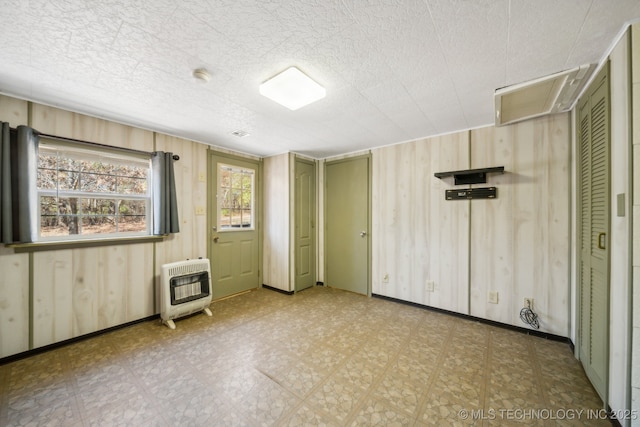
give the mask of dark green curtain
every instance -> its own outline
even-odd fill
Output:
[[[33,242],[37,240],[38,233],[37,226],[38,203],[37,198],[37,169],[39,133],[28,126],[19,126],[14,130],[10,129],[9,123],[0,122],[0,242],[5,244]]]
[[[179,225],[175,182],[173,161],[173,153],[159,151],[152,153],[153,193],[153,199],[154,207],[153,214],[154,218],[153,223],[153,235],[164,235],[179,232]]]

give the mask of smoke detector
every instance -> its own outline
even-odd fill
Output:
[[[574,103],[595,67],[594,63],[582,66],[526,82],[502,88],[496,90],[494,95],[495,109],[495,126],[501,126],[540,116],[568,111],[572,108]]]
[[[211,74],[204,68],[198,68],[193,71],[193,76],[197,79],[202,81],[206,83],[210,80],[211,76]]]

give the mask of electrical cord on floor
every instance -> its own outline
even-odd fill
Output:
[[[538,314],[534,313],[530,306],[530,303],[528,302],[526,307],[522,308],[520,312],[520,317],[523,322],[527,324],[536,329],[539,329]]]

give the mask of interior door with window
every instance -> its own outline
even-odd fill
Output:
[[[209,256],[212,272],[212,297],[217,299],[259,287],[259,231],[258,227],[259,209],[258,197],[260,166],[258,161],[212,152],[209,157],[209,225]]]

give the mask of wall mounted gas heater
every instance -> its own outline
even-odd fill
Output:
[[[211,289],[211,283],[210,264],[209,259],[201,259],[186,260],[162,265],[161,274],[161,319],[170,329],[175,329],[174,319],[200,311],[212,316],[209,306],[212,300]]]

